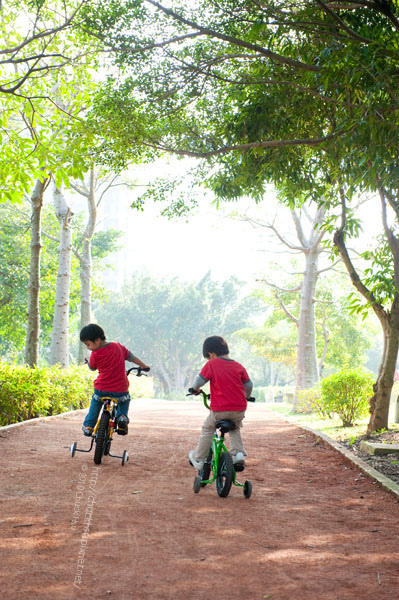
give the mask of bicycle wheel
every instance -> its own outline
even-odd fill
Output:
[[[106,450],[108,439],[109,424],[110,414],[106,411],[104,411],[101,416],[100,423],[97,431],[96,440],[96,444],[94,456],[94,460],[95,464],[100,464],[103,456]]]
[[[201,476],[199,475],[197,475],[194,480],[193,489],[195,494],[199,493],[201,486]]]
[[[212,449],[210,449],[209,452],[208,456],[204,464],[202,471],[202,479],[205,480],[209,480],[210,478],[211,469],[212,465],[212,460],[213,456]],[[201,483],[201,487],[204,487],[208,484],[204,483]]]
[[[216,481],[217,492],[220,497],[225,497],[229,494],[231,487],[233,479],[233,463],[231,455],[227,452],[222,452],[219,458],[218,470],[217,474]]]
[[[249,499],[251,497],[252,491],[252,483],[249,481],[245,481],[243,491],[245,498]]]

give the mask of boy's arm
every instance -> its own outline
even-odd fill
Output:
[[[253,388],[253,384],[251,380],[250,379],[244,382],[243,383],[244,387],[245,395],[247,399],[251,397],[251,393]]]
[[[195,380],[192,385],[192,388],[196,390],[199,390],[199,388],[206,384],[209,380],[205,378],[200,374],[198,374]]]
[[[129,353],[127,359],[128,361],[133,363],[139,366],[144,370],[150,371],[150,367],[144,363],[141,359],[133,355],[133,353],[129,351]]]
[[[91,371],[95,371],[98,369],[95,367],[91,366],[89,361],[86,357],[84,360],[84,363],[88,366]]]

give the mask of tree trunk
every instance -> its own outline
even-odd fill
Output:
[[[59,264],[57,276],[56,292],[56,296],[50,353],[50,365],[58,364],[64,368],[68,367],[69,361],[68,329],[69,321],[69,304],[71,269],[72,235],[71,223],[73,214],[70,209],[60,189],[55,188],[54,195],[54,204],[56,215],[60,225]]]
[[[318,361],[316,347],[316,337],[315,318],[314,301],[316,285],[318,277],[318,264],[319,246],[305,253],[306,262],[301,291],[301,301],[299,318],[298,323],[298,343],[296,375],[296,391],[313,387],[319,380]]]
[[[374,386],[374,394],[370,400],[370,419],[368,424],[367,433],[369,434],[374,431],[388,427],[388,420],[391,394],[393,385],[399,346],[399,304],[396,298],[389,315],[383,319],[379,316],[383,327],[384,337],[384,349],[377,380]]]
[[[92,254],[91,249],[93,236],[95,231],[97,216],[97,210],[95,200],[95,180],[94,167],[90,172],[90,182],[87,197],[88,213],[88,217],[85,230],[83,236],[81,253],[77,254],[80,264],[81,300],[81,310],[80,327],[82,328],[92,322],[91,301]],[[79,344],[78,362],[83,364],[85,356],[87,358],[89,353],[83,344]]]
[[[27,328],[26,335],[24,360],[27,365],[33,367],[38,364],[39,352],[40,316],[39,304],[40,284],[40,272],[41,250],[42,246],[41,239],[41,220],[44,192],[47,186],[48,178],[42,181],[37,180],[35,186],[31,199],[32,210],[31,223],[30,262],[30,268],[28,292]]]
[[[399,336],[399,294],[394,292],[390,311],[384,309],[383,305],[377,300],[374,294],[361,280],[351,260],[345,241],[345,232],[347,211],[345,194],[341,188],[340,192],[341,200],[341,226],[334,233],[334,244],[337,248],[354,286],[367,301],[380,321],[384,337],[384,349],[377,380],[374,386],[374,394],[370,399],[370,418],[367,430],[368,435],[376,430],[388,427],[388,421],[390,398],[394,380],[394,376],[398,352]],[[384,190],[379,189],[382,206],[383,220],[385,234],[392,253],[393,263],[393,274],[392,279],[396,291],[399,285],[399,241],[387,224],[386,213],[385,195]]]

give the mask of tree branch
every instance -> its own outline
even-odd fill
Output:
[[[261,46],[247,42],[238,38],[220,33],[207,27],[203,27],[200,25],[183,17],[172,10],[165,7],[155,0],[146,0],[144,1],[152,5],[174,19],[204,34],[214,38],[229,42],[234,45],[246,48],[258,52],[264,56],[276,62],[299,69],[315,72],[319,72],[320,68],[314,65],[309,65],[304,63],[278,54],[266,49]]]

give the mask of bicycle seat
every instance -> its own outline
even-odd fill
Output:
[[[237,427],[236,426],[234,422],[228,419],[221,419],[223,420],[218,420],[216,423],[216,429],[220,429],[222,433],[226,433],[229,431],[233,430]]]

